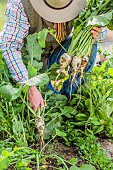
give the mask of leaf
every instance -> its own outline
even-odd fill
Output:
[[[54,64],[53,63],[47,72],[48,76],[49,76],[50,80],[55,80],[57,75],[58,75],[57,71],[59,68],[59,64],[55,63]]]
[[[61,127],[61,122],[60,124],[59,118],[57,118],[52,120],[45,126],[44,133],[44,137],[45,139],[49,139],[51,135],[52,136],[55,136],[56,134],[55,128],[56,129],[57,129]],[[66,138],[64,136],[61,137]]]
[[[31,78],[37,75],[37,69],[33,67],[30,63],[29,61],[28,66],[28,77]]]
[[[0,170],[4,170],[7,169],[10,163],[10,159],[7,157],[5,158],[0,158]]]
[[[73,38],[74,40],[82,29],[82,26],[80,25],[78,26],[77,26],[73,33]]]
[[[76,115],[75,118],[79,121],[84,121],[88,119],[88,116],[85,114],[80,113]]]
[[[27,46],[26,47],[31,59],[33,59],[33,58],[37,60],[41,60],[41,56],[43,52],[43,51],[39,43],[38,42],[37,37],[37,33],[30,35],[27,37]]]
[[[7,169],[10,163],[9,155],[10,156],[14,155],[13,154],[13,152],[8,152],[7,150],[3,150],[0,156],[0,170],[4,170]]]
[[[59,105],[61,109],[62,106],[65,106],[67,102],[67,97],[64,95],[58,94],[54,94],[52,95],[51,95],[49,99],[50,99],[49,103],[50,105],[54,105],[58,107],[59,109]]]
[[[96,170],[96,168],[90,164],[84,164],[86,165],[82,165],[80,168],[80,170]]]
[[[62,137],[66,137],[68,135],[66,133],[61,131],[57,129],[55,129],[56,133],[56,135]]]
[[[21,104],[17,104],[14,108],[15,115],[16,114],[18,114],[24,110],[25,105],[22,103]]]
[[[91,130],[87,128],[85,130],[85,135],[89,136],[90,135],[94,135],[92,130]]]
[[[85,15],[86,20],[91,14],[91,13],[90,9],[88,9]]]
[[[49,32],[58,42],[58,39],[56,37],[56,31],[54,29],[50,29],[52,30],[49,30]]]
[[[113,30],[113,17],[112,19],[107,27],[109,28],[107,29]]]
[[[101,122],[95,117],[94,117],[89,120],[91,120],[91,124],[92,123],[95,125],[101,125]]]
[[[90,98],[86,99],[85,104],[85,105],[87,108],[87,109],[90,113],[91,115],[92,113],[91,114],[92,110],[94,110],[94,105],[92,104],[94,104],[91,100]]]
[[[41,86],[43,86],[49,82],[49,78],[46,73],[42,73],[44,74],[41,74],[29,79],[30,80],[28,80],[23,83],[29,86],[38,86],[36,85]]]
[[[90,25],[97,25],[103,27],[108,25],[110,20],[112,19],[112,12],[108,12],[108,13],[100,15],[95,16],[89,19],[87,26]]]
[[[96,134],[102,132],[104,129],[104,125],[100,125],[102,126],[95,126],[94,129],[94,133]]]
[[[80,122],[74,122],[74,125],[79,126],[83,126],[88,122],[86,121],[82,121]]]
[[[113,68],[108,68],[108,73],[112,78],[113,76]]]
[[[68,161],[71,165],[76,165],[78,161],[77,158],[73,158]]]
[[[108,118],[113,116],[110,115],[113,113],[113,104],[109,105],[111,104],[107,104],[106,110],[106,114]],[[113,102],[113,101],[112,100],[112,102]]]
[[[45,42],[47,35],[49,31],[48,29],[44,29],[38,33],[38,39],[39,43],[42,48],[45,48]]]
[[[27,168],[27,167],[30,163],[30,162],[29,158],[28,160],[23,160],[25,159],[21,160],[18,160],[15,166],[16,169],[29,170],[33,170],[31,168]]]
[[[2,83],[0,86],[0,96],[1,94],[3,98],[8,101],[12,101],[16,99],[21,95],[22,87],[20,84],[19,88],[15,88],[9,83]]]
[[[71,166],[69,170],[81,170],[79,168],[75,166]]]
[[[71,114],[76,114],[76,111],[73,107],[69,106],[64,106],[63,110],[61,107],[60,109],[63,114],[64,112],[64,114],[66,117],[71,118]]]
[[[41,68],[42,70],[43,64],[43,62],[39,62],[35,60],[34,59],[32,65],[35,69],[37,69],[38,72]]]
[[[107,98],[107,101],[112,102],[113,102],[113,98]]]

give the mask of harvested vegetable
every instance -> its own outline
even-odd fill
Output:
[[[67,77],[68,73],[68,69],[67,72],[65,69],[70,65],[72,58],[66,53],[64,53],[60,58],[60,69],[58,70],[57,71],[58,74],[55,81],[57,81],[57,80],[61,73],[64,73]]]
[[[45,124],[43,116],[39,117],[38,116],[35,120],[35,124],[36,128],[38,131],[40,135],[41,148],[42,147],[44,146],[44,132]]]
[[[91,0],[93,1],[88,0],[87,6],[86,7],[74,21],[74,29],[72,37],[72,41],[70,46],[67,52],[69,56],[73,57],[72,61],[71,66],[72,64],[72,72],[71,77],[72,77],[70,85],[70,98],[71,96],[72,86],[74,82],[76,79],[76,73],[80,72],[81,76],[80,77],[80,81],[83,75],[84,69],[85,68],[87,64],[89,59],[88,59],[90,55],[92,50],[92,46],[95,40],[93,38],[91,32],[94,26],[103,27],[108,26],[110,22],[111,24],[112,22],[113,6],[113,2],[110,0]],[[81,57],[81,61],[80,59]],[[109,27],[110,29],[110,26]]]
[[[91,0],[93,1],[88,0],[88,2],[86,6],[86,10],[85,8],[74,21],[74,29],[72,37],[72,41],[70,46],[68,50],[68,54],[73,57],[74,56],[84,57],[85,55],[89,57],[92,49],[92,45],[94,42],[94,40],[92,36],[91,31],[94,26],[103,27],[108,26],[111,20],[112,20],[113,6],[113,2],[110,0]]]
[[[68,50],[65,52],[68,52],[61,56],[60,63],[60,69],[56,70],[58,74],[54,83],[55,85],[57,84],[56,82],[58,79],[61,73],[64,73],[67,77],[68,71],[71,67],[72,71],[71,75],[70,91],[70,95],[71,93],[73,84],[76,79],[76,75],[79,71],[80,73],[80,80],[83,76],[84,68],[85,68],[88,62],[92,50],[92,46],[95,40],[93,39],[91,31],[93,28],[94,27],[105,27],[109,25],[110,28],[110,23],[112,23],[113,9],[113,1],[109,0],[88,0],[87,3],[86,7],[73,22],[74,29],[72,33],[72,40]],[[68,68],[67,70],[65,69]]]
[[[72,62],[71,61],[72,70],[72,74],[71,72],[72,79],[70,85],[70,100],[71,98],[72,86],[74,82],[76,79],[76,77],[75,77],[79,70],[80,70],[81,62],[82,61],[81,57],[74,56]],[[77,83],[76,82],[76,84],[77,84]]]

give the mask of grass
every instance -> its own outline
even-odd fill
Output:
[[[5,14],[6,4],[7,0],[0,0],[0,32],[1,32],[5,23],[5,19],[6,19],[4,12]]]

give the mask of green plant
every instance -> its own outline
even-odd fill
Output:
[[[82,158],[86,160],[87,160],[87,162],[93,165],[99,170],[112,170],[113,168],[113,164],[112,159],[107,156],[105,152],[101,149],[100,145],[97,141],[97,139],[93,134],[86,137],[82,138],[80,138],[78,139],[76,143],[80,150],[79,152]]]
[[[32,148],[27,148],[23,147],[19,148],[15,147],[14,149],[10,148],[6,148],[2,147],[0,149],[0,164],[1,170],[5,170],[6,169],[10,166],[11,167],[15,167],[16,170],[24,169],[25,170],[31,170],[31,168],[29,168],[29,164],[33,162],[34,159],[36,163],[36,156],[38,153],[38,151],[36,150],[30,149]]]

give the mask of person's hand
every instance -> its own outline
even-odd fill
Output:
[[[40,105],[41,111],[44,107],[44,101],[41,94],[36,87],[37,86],[33,86],[31,87],[30,87],[28,91],[29,93],[29,97],[28,98],[30,105],[31,109],[32,107],[34,111],[38,111],[37,110]]]
[[[91,31],[92,35],[94,39],[99,38],[100,38],[100,35],[99,35],[102,31],[102,29],[98,27],[93,27],[93,29]]]

